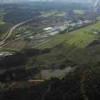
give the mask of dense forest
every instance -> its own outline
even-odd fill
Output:
[[[61,67],[58,65],[61,65],[61,61],[62,57],[64,58],[63,60],[64,62],[62,63],[66,65],[64,66],[74,66],[72,67],[78,66],[74,72],[71,72],[64,77],[63,79],[59,79],[55,78],[49,80],[38,84],[33,83],[35,82],[30,83],[25,80],[29,79],[26,77],[29,75],[30,71],[27,74],[26,70],[16,70],[17,74],[16,73],[17,77],[12,77],[11,72],[6,74],[8,75],[7,76],[11,75],[10,76],[11,79],[9,80],[6,79],[6,84],[4,80],[1,82],[0,87],[2,91],[0,97],[1,100],[23,100],[21,99],[27,100],[27,99],[31,100],[35,99],[33,100],[97,100],[98,97],[100,97],[100,85],[99,87],[100,81],[100,74],[99,61],[97,61],[98,56],[97,58],[96,54],[100,53],[99,52],[97,49],[93,50],[91,50],[94,45],[93,43],[86,48],[89,51],[85,51],[76,49],[76,51],[70,54],[71,60],[71,62],[68,61],[67,55],[65,55],[70,49],[67,48],[67,51],[62,45],[62,49],[61,46],[57,46],[52,50],[54,51],[47,49],[44,51],[36,50],[30,49],[32,50],[25,50],[20,54],[18,53],[14,55],[9,57],[6,57],[2,60],[6,61],[5,65],[10,65],[9,67],[14,64],[18,65],[25,64],[22,62],[26,62],[25,59],[26,58],[32,57],[34,56],[37,58],[41,56],[42,57],[42,61],[44,60],[46,65],[43,66],[46,66],[47,64],[47,67],[52,65],[52,69],[54,66],[53,65],[57,64],[56,67]],[[10,86],[10,83],[13,83],[14,79],[17,83],[16,82],[16,86]],[[49,58],[47,58],[48,56],[52,55],[52,61],[51,62]],[[55,64],[52,64],[54,60],[53,60],[56,56],[57,57],[55,63]],[[35,61],[33,65],[39,62],[40,60],[37,62],[36,58],[34,61]],[[92,60],[92,57],[94,57],[93,59],[95,59],[95,62],[91,62]],[[57,54],[53,55],[51,54],[55,52],[56,51],[56,53]],[[96,47],[94,48],[99,48],[96,44]],[[20,59],[13,59],[17,57]],[[45,59],[46,57],[47,61],[46,63]],[[34,69],[38,71],[40,70],[36,69]],[[9,62],[9,60],[11,61],[13,62]],[[31,72],[35,73],[34,71]],[[63,52],[60,51],[63,50]],[[43,64],[41,61],[40,65],[41,63]],[[24,75],[22,74],[23,72],[24,74]],[[56,49],[58,50],[57,52]],[[81,64],[80,62],[81,59]],[[80,56],[81,54],[81,58]],[[77,55],[77,59],[76,57]]]
[[[41,3],[37,2],[39,3],[35,2],[37,3],[33,2],[35,3],[30,4],[32,3],[22,4],[14,4],[12,5],[8,4],[4,5],[0,5],[0,8],[3,8],[6,13],[4,17],[4,20],[5,22],[14,24],[24,21],[28,19],[33,18],[40,15],[40,12],[43,11],[57,10],[62,11],[70,11],[74,9],[81,9],[79,10],[83,9],[87,9],[91,8],[89,6],[80,4],[80,5],[76,3],[76,4],[73,5],[73,3],[68,3],[70,4],[61,3],[63,4],[59,3],[55,2],[56,3],[51,3],[45,2],[43,3],[39,2]]]
[[[2,100],[33,100],[33,99],[36,100],[98,100],[96,99],[100,97],[100,86],[99,84],[100,80],[98,75],[100,75],[100,74],[98,74],[91,72],[88,70],[76,69],[78,70],[73,73],[71,73],[61,80],[55,78],[48,81],[46,81],[43,83],[42,84],[34,85],[34,82],[33,83],[32,82],[33,86],[32,86],[28,84],[28,86],[28,87],[24,88],[17,88],[19,87],[12,88],[8,90],[5,93],[5,91],[1,93],[0,98]],[[27,86],[27,85],[24,85],[28,83],[23,83],[21,84],[26,86]]]

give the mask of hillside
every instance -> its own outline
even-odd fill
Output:
[[[1,100],[23,100],[21,99],[28,100],[46,100],[67,100],[97,100],[100,96],[99,91],[100,93],[100,88],[99,84],[100,80],[99,77],[100,73],[99,73],[95,71],[94,73],[94,71],[87,68],[85,69],[79,68],[73,73],[71,73],[64,78],[65,79],[60,80],[55,78],[48,81],[43,82],[43,83],[35,85],[35,82],[30,83],[30,84],[26,82],[20,82],[20,85],[18,85],[19,84],[18,81],[16,85],[9,88],[10,89],[5,92],[2,92],[2,95],[0,97]],[[95,66],[96,67],[95,69],[99,71],[100,71],[100,69],[98,70],[99,69]],[[25,88],[20,88],[23,87]],[[17,84],[17,87],[16,86]]]
[[[100,15],[99,11],[95,12],[91,7],[84,4],[70,3],[67,4],[58,2],[59,3],[53,2],[36,2],[32,3],[8,4],[0,5],[1,10],[0,11],[0,100],[98,100],[97,97],[100,97],[100,66],[100,21],[99,17]]]

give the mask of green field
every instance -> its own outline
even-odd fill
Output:
[[[63,12],[59,11],[61,12],[57,11],[51,11],[49,12],[41,12],[41,17],[51,17],[49,16],[61,17],[65,16],[66,13],[62,11]]]
[[[36,48],[43,49],[47,48],[51,48],[49,53],[42,55],[39,56],[32,59],[33,62],[33,60],[37,63],[38,63],[39,68],[55,68],[55,67],[59,68],[63,68],[69,66],[78,66],[83,65],[92,67],[93,65],[97,64],[100,60],[100,45],[96,46],[95,45],[95,49],[93,49],[94,47],[92,48],[88,46],[91,43],[95,40],[99,38],[100,36],[99,34],[94,34],[93,30],[98,30],[99,32],[100,28],[100,22],[97,23],[92,25],[90,25],[88,26],[75,31],[69,33],[65,33],[57,35],[51,38],[45,42],[43,43],[38,44],[36,47]]]
[[[4,18],[5,12],[2,10],[0,10],[0,25],[6,24],[5,23],[3,20],[3,16]]]
[[[83,15],[85,13],[84,10],[74,10],[75,15],[76,14]]]
[[[61,34],[57,35],[49,39],[43,43],[38,44],[36,47],[37,48],[42,49],[47,48],[51,48],[59,44],[63,44],[61,43],[66,44],[67,44],[79,47],[79,48],[83,48],[87,46],[89,44],[94,40],[98,38],[100,36],[98,35],[93,33],[93,30],[98,30],[99,32],[100,28],[100,22],[95,23],[97,24],[90,25],[88,26],[75,31],[67,33],[68,32]]]
[[[4,22],[2,17],[0,15],[0,26],[5,24],[5,22]]]

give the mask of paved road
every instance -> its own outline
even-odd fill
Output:
[[[19,27],[33,20],[31,19],[24,21],[17,24],[13,26],[7,34],[1,42],[0,40],[0,46],[4,45],[6,40],[12,35],[14,30]]]

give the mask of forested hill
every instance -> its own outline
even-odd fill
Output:
[[[98,74],[91,72],[88,70],[84,70],[76,69],[78,70],[73,73],[71,73],[65,77],[65,78],[61,80],[57,79],[51,79],[50,81],[46,81],[43,83],[38,85],[34,85],[34,81],[29,87],[29,83],[27,88],[20,88],[16,87],[5,92],[2,92],[2,93],[0,97],[1,100],[97,100],[97,98],[100,98],[100,84],[99,86],[100,80],[98,75],[100,75],[100,74],[96,75]],[[26,85],[27,87],[27,83],[23,82],[23,83],[19,85],[21,86],[25,86]]]

